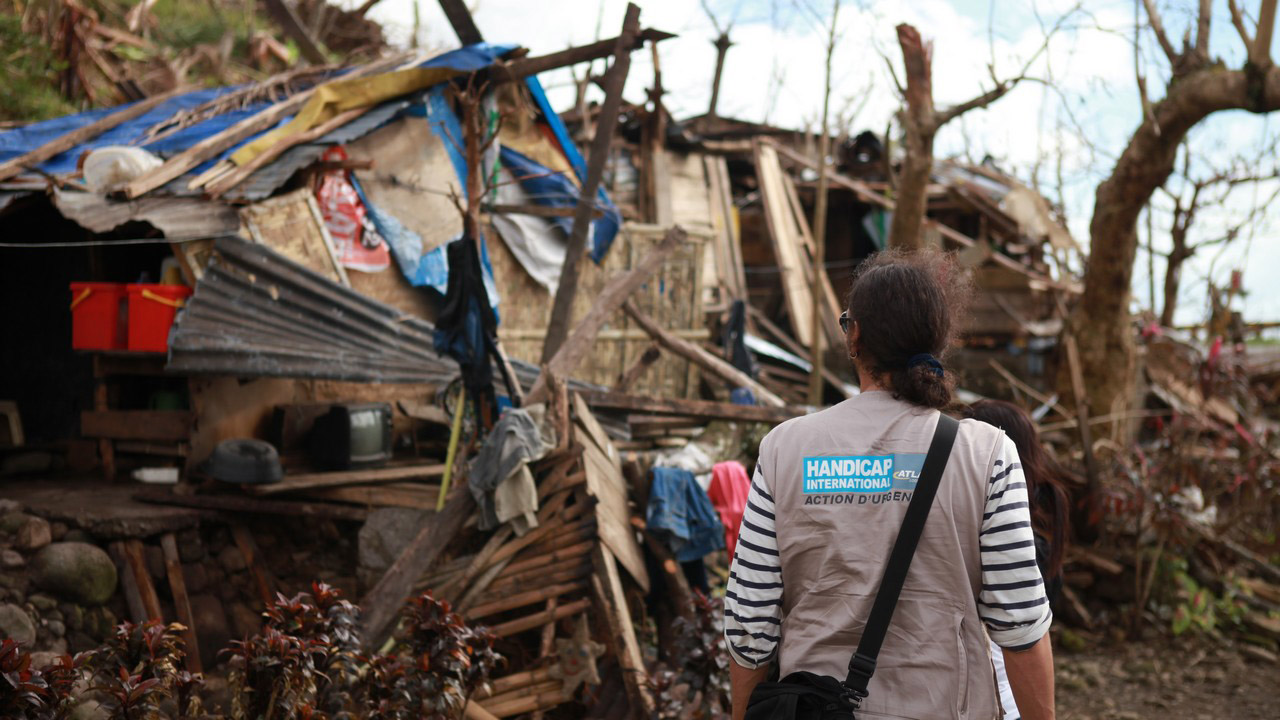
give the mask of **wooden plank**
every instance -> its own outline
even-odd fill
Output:
[[[194,415],[189,411],[136,410],[87,410],[81,412],[81,434],[85,437],[125,440],[170,441],[183,441],[189,439]]]
[[[589,154],[586,176],[583,180],[571,231],[566,243],[566,255],[554,299],[552,312],[542,353],[541,361],[562,376],[568,377],[574,367],[564,368],[556,365],[555,360],[569,336],[575,294],[578,290],[580,267],[586,252],[586,242],[591,224],[591,214],[597,199],[597,192],[602,180],[621,106],[623,89],[630,65],[631,44],[639,29],[640,8],[633,3],[628,3],[621,34],[617,39],[614,51],[614,61],[606,76],[604,101],[597,119],[596,134]]]
[[[787,197],[782,170],[774,146],[756,141],[754,157],[762,204],[781,280],[785,302],[794,336],[806,348],[812,344],[811,329],[812,299],[800,243],[799,230]]]
[[[413,483],[390,483],[370,486],[353,486],[320,488],[300,492],[300,496],[320,501],[352,503],[368,507],[404,507],[435,512],[437,508],[440,485]]]
[[[369,651],[380,647],[386,630],[402,604],[409,595],[416,581],[423,576],[451,539],[456,536],[475,507],[475,503],[468,488],[460,487],[455,490],[442,511],[424,526],[377,583],[360,601],[362,611],[361,626],[364,650]]]
[[[589,583],[582,581],[556,584],[546,588],[529,590],[517,593],[510,596],[474,606],[465,612],[467,617],[473,619],[486,617],[499,613],[539,603],[544,603],[548,600],[565,594],[586,589]]]
[[[247,526],[238,523],[231,526],[233,539],[253,578],[264,604],[269,606],[274,598],[273,587],[277,584],[269,577],[269,573],[261,561],[261,556]]]
[[[768,406],[780,407],[786,404],[783,400],[745,373],[739,370],[730,363],[714,355],[697,345],[682,339],[666,331],[651,318],[639,310],[631,300],[627,300],[623,306],[628,315],[639,324],[659,344],[668,350],[689,360],[713,375],[728,383],[732,387],[745,387],[750,389],[760,403]]]
[[[607,57],[616,54],[619,42],[623,40],[623,35],[582,46],[575,47],[541,56],[512,61],[503,68],[494,68],[493,72],[498,82],[510,82],[547,71]],[[677,36],[656,29],[648,28],[640,31],[631,38],[626,48],[631,51],[642,47],[645,42],[658,42]]]
[[[505,637],[534,628],[539,628],[548,623],[556,622],[566,617],[578,614],[589,608],[591,602],[589,599],[582,599],[557,606],[552,612],[544,611],[489,627],[490,632],[497,637]]]
[[[717,419],[748,422],[776,423],[807,414],[806,408],[791,405],[778,408],[759,406],[740,405],[710,401],[645,397],[616,392],[583,390],[579,392],[590,407],[693,417],[711,420]]]
[[[575,394],[573,399],[578,426],[593,440],[585,447],[583,456],[588,492],[599,500],[594,509],[601,541],[610,549],[640,586],[647,592],[650,584],[642,550],[632,528],[629,495],[621,469],[620,456],[600,427],[581,396]]]
[[[461,0],[440,0],[441,7],[463,46],[485,42],[466,4]]]
[[[27,169],[33,167],[86,142],[124,123],[139,117],[171,99],[188,91],[187,89],[180,89],[150,97],[116,111],[100,119],[77,128],[54,139],[22,155],[0,163],[0,182],[10,179]]]
[[[610,640],[630,696],[646,717],[654,713],[655,703],[650,688],[642,654],[637,638],[614,557],[608,548],[601,546],[595,554],[596,573],[593,577],[593,590],[610,631]]]
[[[153,489],[136,492],[132,497],[141,502],[220,511],[239,514],[244,513],[295,516],[361,522],[366,519],[368,512],[364,509],[318,503],[274,499],[270,500],[258,499],[236,494],[179,495],[167,490]]]
[[[282,0],[263,0],[268,12],[277,25],[296,43],[302,55],[311,63],[321,65],[327,61],[327,56],[323,45],[300,20],[291,7]]]
[[[189,671],[195,673],[203,673],[196,627],[188,596],[180,558],[176,543],[176,539],[173,533],[165,533],[160,537],[161,545],[164,556],[167,576],[177,618],[186,628],[183,633],[186,645],[186,666]]]
[[[747,286],[741,253],[739,231],[732,196],[732,191],[726,159],[722,156],[703,155],[709,184],[717,263],[717,270],[722,284],[728,291],[730,299],[747,299]]]
[[[142,541],[137,538],[130,538],[123,541],[123,551],[127,566],[130,571],[140,595],[142,605],[148,619],[163,622],[163,617],[157,593],[147,568]]]
[[[441,477],[446,466],[442,464],[429,464],[315,473],[300,474],[287,476],[280,482],[262,485],[249,485],[241,486],[248,492],[255,495],[268,495],[301,490],[339,486],[384,483],[393,481]]]
[[[117,569],[120,583],[125,596],[126,604],[132,622],[139,625],[147,620],[147,611],[143,604],[137,582],[126,557],[123,541],[117,540],[111,542],[107,547]]]
[[[825,267],[825,257],[819,263],[815,241],[792,178],[785,173],[781,176],[787,193],[788,203],[791,208],[799,234],[803,254],[806,279],[812,289],[814,285],[815,270],[818,270],[818,284],[820,295],[820,306],[825,308],[825,318],[819,318],[827,336],[828,346],[840,348],[845,342],[845,336],[838,323],[838,318],[844,309],[837,297]]]
[[[574,332],[563,344],[546,365],[550,371],[561,377],[570,377],[591,348],[596,335],[601,328],[630,295],[643,285],[671,252],[688,238],[680,227],[673,227],[659,244],[653,247],[639,263],[630,270],[614,276],[596,297],[591,311],[578,324]],[[545,376],[540,374],[526,401],[529,405],[543,402],[548,398]]]

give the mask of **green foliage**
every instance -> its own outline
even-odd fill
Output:
[[[56,117],[76,111],[76,107],[63,98],[57,90],[56,76],[65,66],[57,61],[52,51],[40,37],[23,31],[21,18],[15,14],[0,14],[0,86],[4,87],[0,95],[0,120],[37,121]]]
[[[1248,605],[1240,598],[1241,590],[1231,578],[1224,579],[1222,596],[1217,596],[1208,588],[1201,586],[1187,571],[1187,560],[1179,557],[1170,559],[1166,568],[1174,584],[1176,601],[1172,615],[1171,628],[1175,636],[1190,632],[1212,635],[1217,635],[1225,627],[1240,627]]]

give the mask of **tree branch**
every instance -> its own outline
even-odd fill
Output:
[[[1180,56],[1170,41],[1164,28],[1160,14],[1153,0],[1143,0],[1143,4],[1146,10],[1150,25],[1161,47],[1173,66],[1178,66]]]
[[[1264,66],[1271,63],[1270,52],[1276,18],[1277,0],[1262,0],[1259,12],[1257,31],[1253,48],[1253,55],[1251,59],[1255,64]]]
[[[1254,56],[1254,40],[1250,36],[1246,27],[1243,14],[1236,0],[1228,0],[1228,5],[1233,25],[1239,34],[1251,60]]]
[[[989,91],[960,104],[956,105],[936,114],[935,128],[939,128],[957,117],[974,109],[987,106],[1004,96],[1026,77],[1020,76],[999,83],[996,87]]]
[[[1212,0],[1200,0],[1197,24],[1197,30],[1195,46],[1195,53],[1202,62],[1207,60],[1209,56],[1209,37],[1211,28]]]

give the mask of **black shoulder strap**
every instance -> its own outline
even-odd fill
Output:
[[[888,628],[920,537],[949,457],[959,426],[956,420],[944,414],[940,414],[937,426],[903,522],[890,555],[886,569],[858,647],[850,661],[849,672],[844,684],[854,695],[852,701],[856,707],[868,692],[867,687],[876,667],[877,657]]]

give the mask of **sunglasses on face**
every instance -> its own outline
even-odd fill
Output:
[[[842,332],[847,334],[849,330],[850,318],[847,311],[843,311],[839,317],[839,324],[841,328]]]

